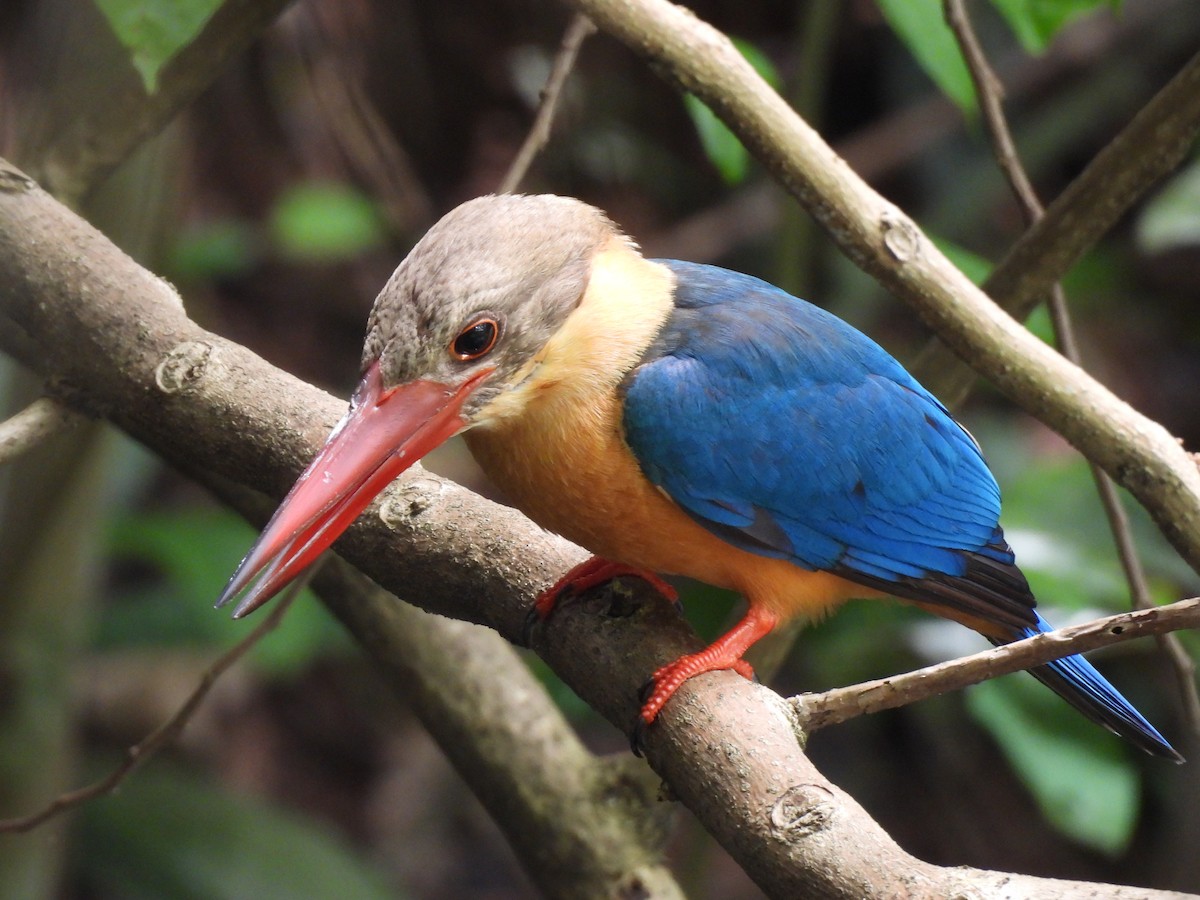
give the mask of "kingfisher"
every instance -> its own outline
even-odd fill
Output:
[[[392,480],[432,449],[460,432],[477,461],[510,502],[539,524],[596,554],[536,599],[536,616],[549,616],[558,597],[628,574],[642,576],[670,597],[673,590],[659,575],[685,576],[742,594],[748,606],[743,619],[710,646],[659,668],[648,681],[638,727],[652,724],[683,681],[704,672],[726,668],[753,677],[743,653],[785,618],[819,619],[849,598],[893,597],[967,625],[998,645],[1049,631],[1001,528],[999,488],[971,434],[883,348],[839,318],[758,278],[707,265],[646,257],[601,210],[572,198],[507,194],[474,198],[446,214],[414,247],[379,293],[368,322],[360,381],[346,413],[231,578],[217,606],[244,593],[235,617],[259,607],[315,560]],[[1078,654],[1029,670],[1087,716],[1153,755],[1183,761],[1156,729]]]

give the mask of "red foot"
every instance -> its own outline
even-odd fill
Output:
[[[703,651],[681,657],[657,670],[650,679],[651,690],[642,707],[640,715],[642,722],[648,725],[654,721],[663,707],[683,683],[695,675],[714,670],[732,669],[748,679],[754,679],[753,668],[741,657],[754,643],[769,632],[778,623],[778,616],[774,613],[752,605],[744,618],[728,632]]]
[[[647,582],[673,604],[678,602],[678,593],[674,588],[654,573],[615,562],[596,556],[574,567],[550,588],[540,594],[535,601],[534,610],[538,619],[546,620],[560,599],[569,594],[578,594],[622,576],[634,576]]]

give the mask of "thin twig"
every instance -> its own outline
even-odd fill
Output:
[[[1032,225],[1041,217],[1043,210],[1021,162],[1003,110],[1004,89],[1003,84],[988,60],[978,40],[962,0],[945,0],[945,17],[959,44],[975,87],[985,126],[989,134],[995,157],[1024,211],[1027,227]]]
[[[8,463],[32,449],[51,436],[82,421],[83,417],[51,398],[42,397],[0,424],[0,464]]]
[[[524,178],[533,160],[549,140],[552,122],[563,87],[573,67],[583,41],[597,29],[587,16],[581,13],[576,13],[569,24],[545,85],[541,91],[539,107],[533,125],[504,178],[497,189],[497,193],[510,193],[516,190]]]
[[[1182,68],[1086,166],[1047,208],[1047,214],[1018,238],[983,284],[983,290],[1014,318],[1022,321],[1055,282],[1092,248],[1123,214],[1187,156],[1200,133],[1200,53],[1196,53]],[[952,406],[958,404],[979,376],[947,347],[934,341],[923,350],[916,374],[928,388]]]
[[[391,227],[400,233],[429,225],[435,206],[411,159],[373,101],[366,87],[362,44],[372,22],[353,14],[357,9],[303,3],[296,8],[297,15],[282,17],[278,29],[290,40],[302,67],[320,114],[319,126],[325,129],[329,139],[344,155],[348,163],[369,187],[370,194],[379,201]]]
[[[998,165],[1006,177],[1020,205],[1028,228],[1043,218],[1045,211],[1019,157],[1003,108],[1003,86],[991,66],[977,38],[963,0],[945,0],[945,16],[958,41],[977,92],[984,121]],[[1130,526],[1114,484],[1106,472],[1090,461],[1089,466],[1110,527],[1135,608],[1146,609],[1154,605]],[[1164,634],[1158,638],[1159,645],[1171,664],[1178,682],[1188,725],[1194,734],[1200,735],[1200,697],[1195,682],[1195,665],[1176,635]],[[1057,281],[1051,288],[1048,302],[1059,351],[1076,365],[1083,365],[1063,288]]]
[[[932,696],[957,690],[1002,675],[1045,664],[1056,659],[1140,637],[1200,626],[1200,598],[1189,598],[1164,606],[1126,612],[1003,645],[962,658],[933,665],[897,676],[870,681],[817,694],[801,694],[789,700],[800,716],[806,733],[862,715],[906,705]]]
[[[295,580],[262,621],[248,634],[216,660],[201,676],[194,690],[174,714],[138,743],[128,748],[122,763],[104,777],[84,787],[61,794],[39,811],[23,816],[0,820],[0,833],[21,833],[28,832],[56,816],[115,790],[130,776],[180,735],[220,676],[277,626],[295,598],[315,573],[317,566]]]

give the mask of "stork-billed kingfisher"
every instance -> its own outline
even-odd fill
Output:
[[[474,199],[449,212],[418,242],[381,291],[369,319],[360,382],[346,414],[230,580],[218,606],[249,588],[235,615],[244,615],[265,602],[316,558],[396,476],[437,445],[460,432],[483,469],[516,506],[538,523],[597,554],[541,597],[537,609],[546,616],[562,588],[580,589],[623,573],[643,574],[668,591],[652,572],[686,576],[742,593],[749,610],[734,628],[701,653],[685,656],[655,672],[640,718],[649,725],[686,678],[728,667],[750,676],[743,652],[785,618],[820,616],[851,597],[893,596],[970,626],[998,645],[1049,630],[1001,529],[999,489],[974,440],[892,356],[846,322],[759,279],[707,265],[647,258],[598,208],[564,197],[501,195]],[[1169,743],[1082,656],[1071,656],[1030,671],[1086,715],[1154,755],[1181,760]]]

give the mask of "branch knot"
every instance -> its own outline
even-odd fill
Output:
[[[821,784],[808,783],[793,786],[783,793],[773,806],[770,815],[772,829],[780,836],[790,840],[813,835],[825,829],[834,816],[835,806],[833,792]]]
[[[177,345],[171,350],[155,370],[155,385],[166,394],[182,393],[193,387],[203,379],[215,349],[213,344],[203,341],[188,341]]]
[[[883,213],[880,224],[884,246],[893,258],[901,263],[907,263],[920,253],[921,235],[912,222],[898,210],[890,209]]]

